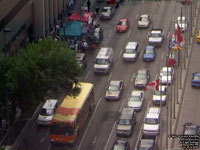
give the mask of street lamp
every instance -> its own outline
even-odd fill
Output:
[[[3,51],[4,57],[4,87],[5,91],[4,95],[5,93],[6,108],[7,126],[8,124],[8,145],[12,144],[11,143],[10,134],[10,122],[9,109],[9,105],[7,91],[6,80],[6,76],[5,76],[7,69],[7,62],[6,57],[7,51],[5,45],[6,47],[5,39],[6,33],[10,33],[12,29],[10,28],[5,28],[3,29],[4,41]]]

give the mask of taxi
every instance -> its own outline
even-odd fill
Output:
[[[200,43],[200,30],[197,31],[196,39],[197,43]]]
[[[120,19],[116,27],[116,31],[119,32],[126,32],[128,29],[130,24],[128,19]]]

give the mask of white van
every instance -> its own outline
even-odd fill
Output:
[[[159,134],[160,126],[160,113],[161,109],[158,107],[151,107],[149,108],[144,121],[143,132],[144,134],[149,135],[157,135]]]
[[[57,108],[58,104],[58,100],[52,99],[48,99],[43,106],[39,114],[38,119],[38,124],[41,125],[49,125],[51,121],[52,120]]]
[[[97,55],[96,59],[94,63],[94,74],[101,73],[108,74],[112,64],[113,64],[113,48],[109,47],[102,47]]]

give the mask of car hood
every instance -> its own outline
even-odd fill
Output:
[[[161,42],[163,38],[161,37],[149,37],[149,42]]]
[[[126,29],[127,26],[125,26],[117,25],[116,29]]]
[[[138,21],[138,25],[146,26],[150,23],[149,22]]]
[[[120,93],[119,91],[106,91],[106,97],[118,97]]]
[[[131,130],[131,126],[129,125],[117,125],[117,130],[122,130],[126,131],[129,130],[127,131]]]
[[[47,116],[39,115],[38,118],[39,121],[51,121],[53,117],[53,115],[51,116]]]
[[[124,53],[123,56],[123,58],[136,58],[136,53]]]
[[[94,67],[96,69],[104,69],[108,68],[108,65],[95,64]]]
[[[159,129],[159,125],[154,125],[144,124],[144,125],[143,129],[149,131],[155,131]]]
[[[139,107],[142,105],[142,102],[128,101],[127,105],[130,107],[134,108]]]
[[[144,54],[144,56],[143,54],[144,58],[154,58],[154,54]]]
[[[161,95],[153,95],[153,101],[160,100],[161,100]],[[162,101],[165,101],[166,99],[166,95],[162,95]]]

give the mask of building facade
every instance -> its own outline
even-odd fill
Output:
[[[68,2],[68,0],[0,0],[0,50],[3,50],[5,44],[5,48],[10,50],[8,51],[12,53],[13,53],[17,51],[20,47],[23,47],[26,43],[27,41],[31,41],[36,40],[49,34],[54,29],[55,25],[60,23],[63,18],[63,12],[66,12],[66,6]],[[7,28],[12,30],[9,32],[5,32]]]

